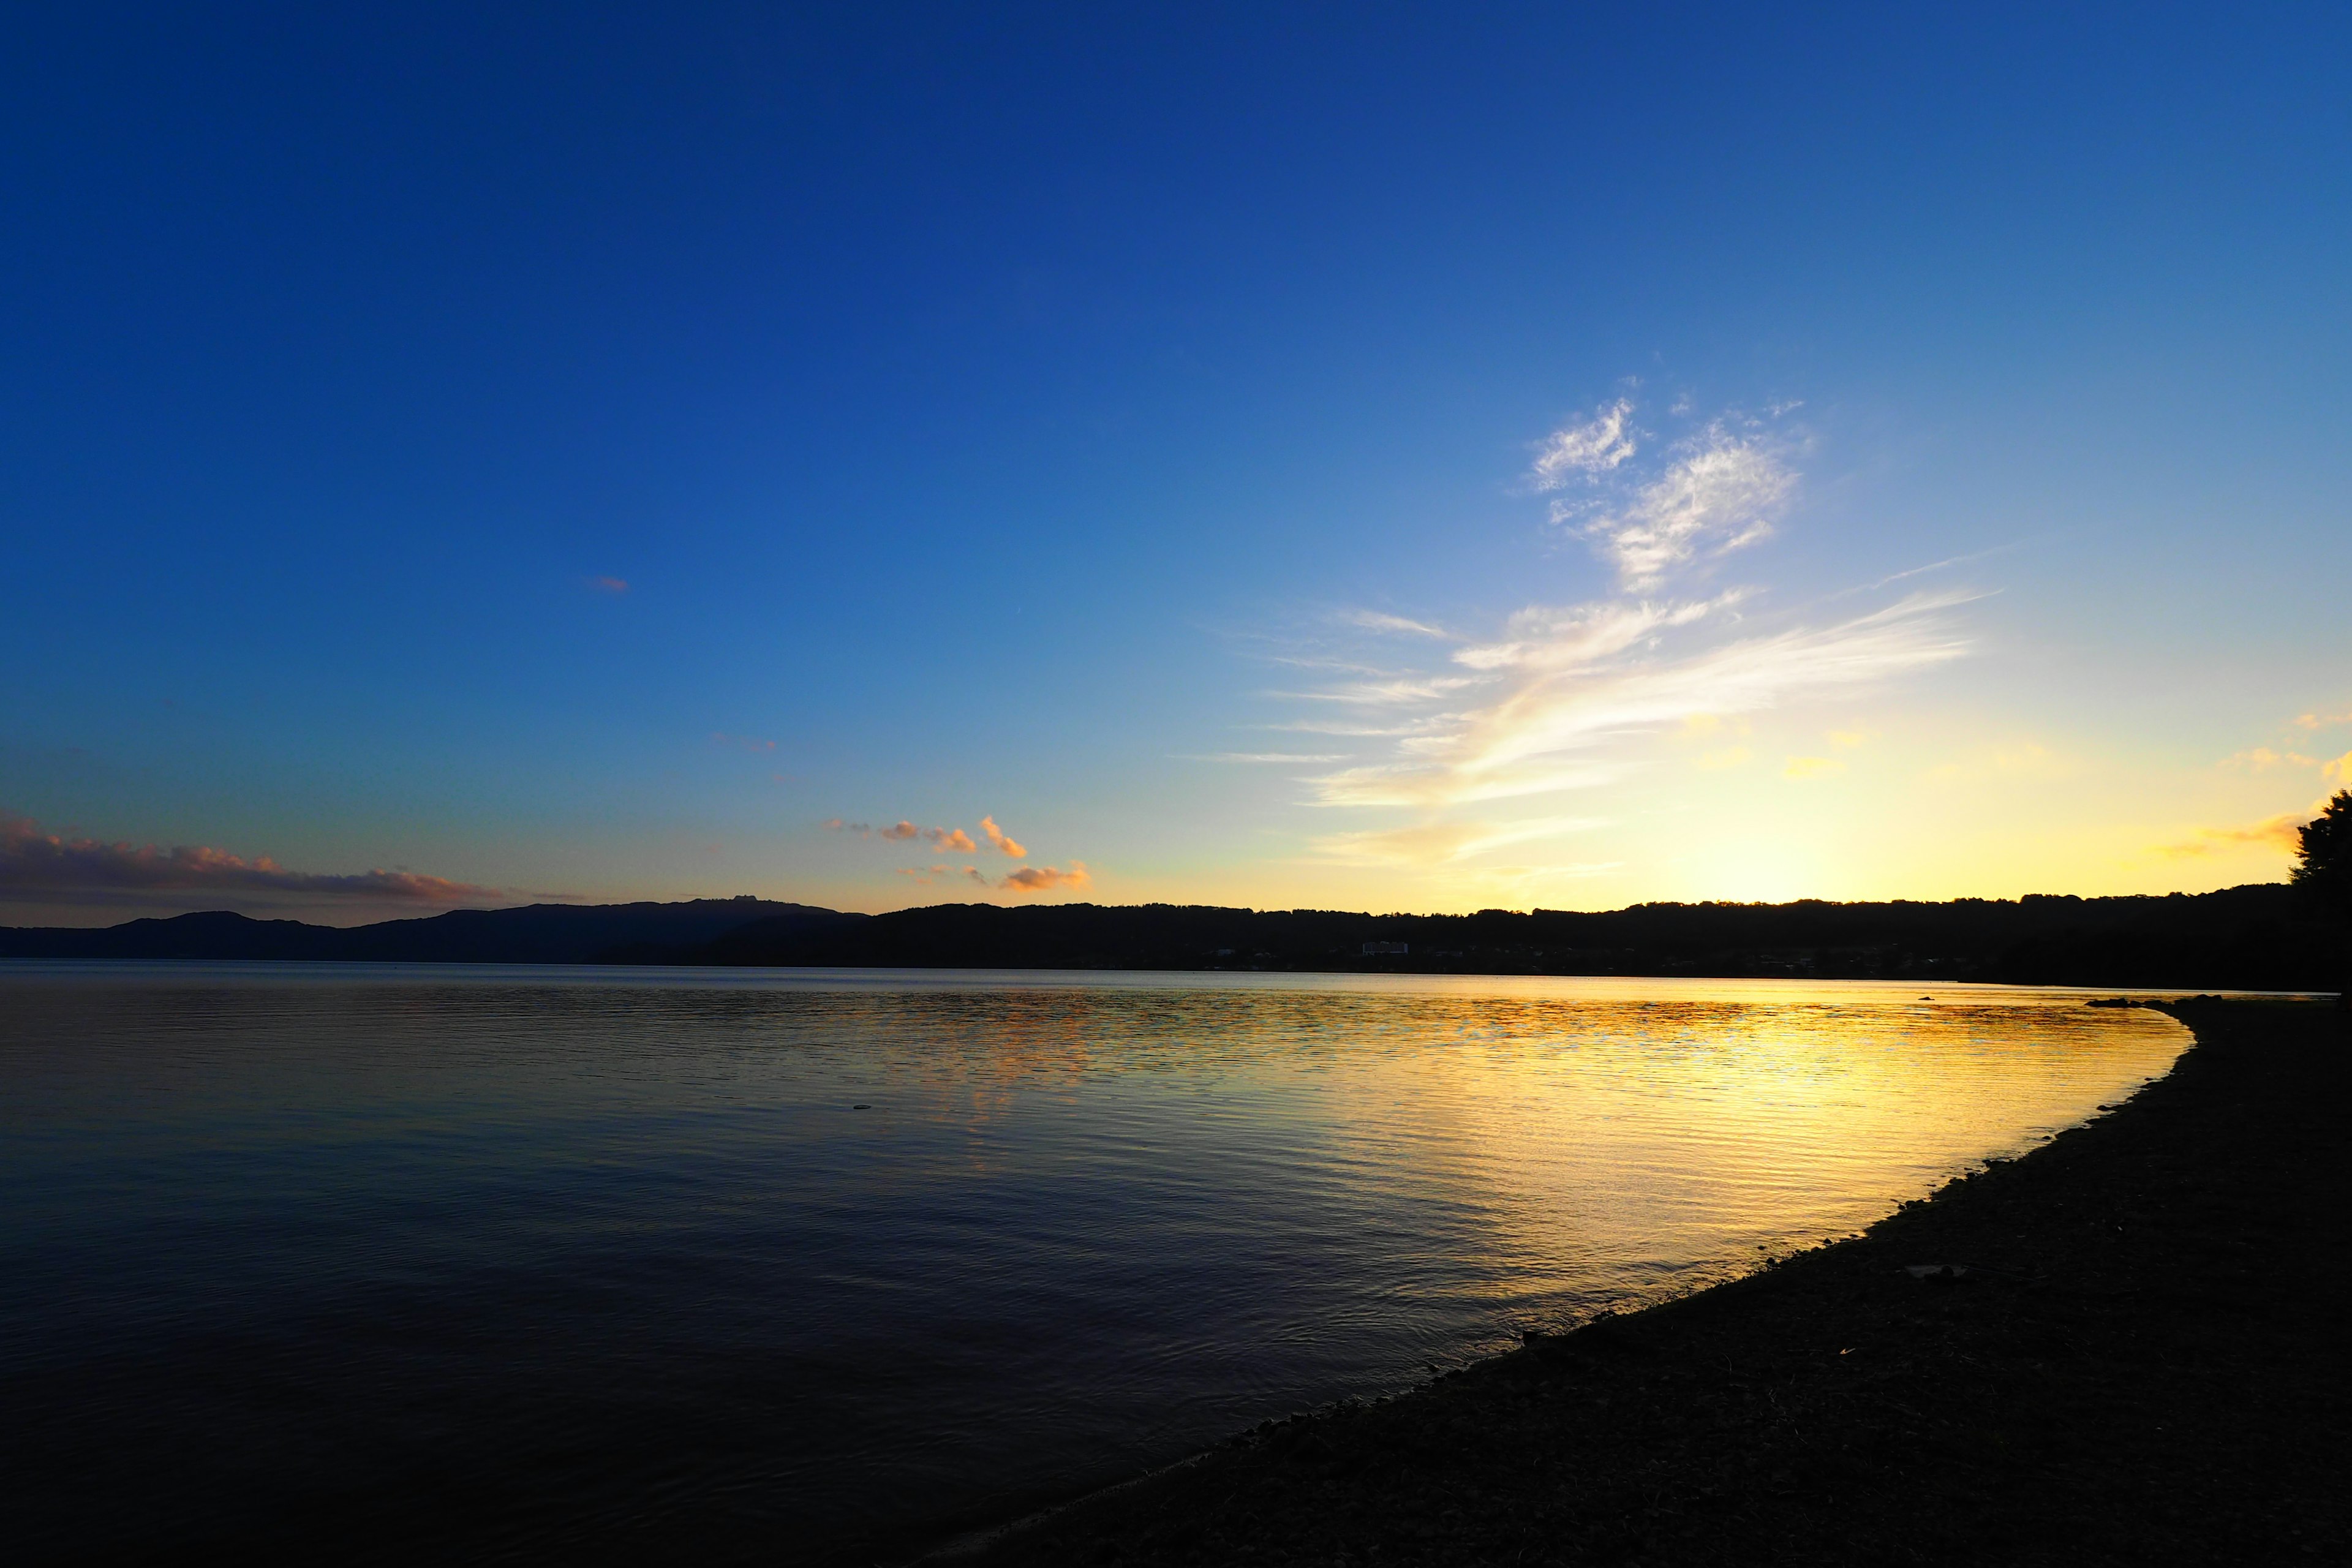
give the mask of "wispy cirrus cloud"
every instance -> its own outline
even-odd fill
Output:
[[[210,895],[285,895],[336,900],[453,905],[509,900],[506,890],[405,871],[375,869],[348,875],[293,872],[266,856],[248,858],[212,847],[184,846],[170,847],[47,835],[30,818],[0,815],[0,892],[70,898],[89,894],[196,892]]]
[[[1279,764],[1317,764],[1348,760],[1348,753],[1244,752],[1232,752],[1191,756],[1184,760],[1247,764],[1275,763]]]
[[[1355,682],[1323,689],[1275,694],[1300,700],[1372,706],[1401,706],[1436,700],[1477,682],[1473,678],[1433,676]]]
[[[1717,422],[1679,445],[1664,470],[1622,499],[1584,506],[1555,500],[1551,516],[1597,542],[1629,589],[1646,589],[1701,554],[1718,555],[1766,539],[1796,489],[1797,478],[1773,440]]]
[[[1377,611],[1359,609],[1340,612],[1337,618],[1345,624],[1373,632],[1405,635],[1447,641],[1452,635],[1442,627],[1426,622]]]
[[[1622,398],[1599,407],[1591,418],[1567,424],[1538,444],[1531,469],[1534,488],[1540,491],[1559,490],[1578,479],[1589,479],[1612,472],[1637,454],[1638,438],[1629,425],[1635,407],[1630,399]]]
[[[1615,575],[1615,591],[1581,602],[1526,604],[1488,635],[1456,628],[1439,665],[1356,675],[1342,651],[1326,662],[1339,674],[1309,690],[1269,694],[1357,712],[1259,726],[1363,742],[1341,767],[1307,778],[1312,805],[1410,814],[1405,823],[1328,835],[1313,841],[1318,856],[1369,864],[1442,865],[1484,857],[1504,845],[1580,831],[1594,819],[1534,815],[1514,821],[1486,820],[1490,803],[1615,785],[1652,764],[1654,738],[1678,729],[1712,728],[1772,709],[1866,692],[1967,655],[1972,644],[1956,612],[1974,592],[1916,593],[1864,613],[1832,614],[1823,600],[1811,619],[1782,613],[1760,628],[1750,620],[1756,589],[1674,590],[1734,552],[1769,538],[1799,494],[1804,435],[1784,422],[1791,405],[1758,416],[1696,416],[1679,438],[1659,439],[1640,428],[1633,395],[1608,402],[1537,445],[1526,488],[1546,498],[1549,520],[1591,542]],[[1439,627],[1438,618],[1372,611],[1326,619],[1378,634]],[[1788,776],[1817,779],[1843,768],[1836,754],[1789,759]],[[1231,753],[1234,757],[1307,763],[1308,752]],[[1831,737],[1842,751],[1868,737],[1852,727]],[[1717,758],[1721,766],[1750,760],[1744,746]],[[1505,870],[1482,860],[1475,876]]]
[[[1593,666],[1617,656],[1667,629],[1686,626],[1738,603],[1742,595],[1736,591],[1708,602],[1662,605],[1646,602],[1607,602],[1565,606],[1531,606],[1515,613],[1507,623],[1502,640],[1465,647],[1454,654],[1454,662],[1477,669],[1540,668],[1561,671]]]
[[[1670,573],[1702,557],[1717,556],[1767,538],[1796,491],[1799,477],[1789,461],[1801,444],[1777,423],[1794,405],[1780,405],[1762,417],[1726,415],[1664,446],[1660,462],[1637,464],[1643,439],[1633,424],[1635,405],[1622,397],[1563,427],[1538,445],[1528,476],[1529,489],[1551,495],[1549,520],[1592,542],[1616,567],[1623,588],[1638,592],[1653,588]]]
[[[1517,656],[1516,680],[1491,701],[1457,713],[1448,730],[1405,739],[1389,763],[1343,771],[1318,781],[1326,805],[1409,804],[1436,806],[1604,783],[1619,774],[1599,753],[1604,742],[1660,731],[1700,716],[1726,717],[1762,710],[1794,700],[1851,692],[1962,656],[1969,645],[1943,614],[1969,595],[1916,595],[1876,612],[1820,627],[1801,627],[1680,652],[1645,647],[1607,663],[1591,655],[1593,617],[1563,616],[1563,649],[1556,656],[1536,647]]]

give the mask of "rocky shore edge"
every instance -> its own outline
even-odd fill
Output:
[[[1528,1344],[1401,1396],[1263,1426],[1187,1462],[964,1544],[955,1561],[982,1568],[1082,1564],[2352,1562],[2352,1337],[2346,1333],[2352,1209],[2352,1017],[2322,1003],[2202,998],[2163,1005],[2196,1036],[2172,1071],[2118,1108],[2027,1154],[1960,1178],[1853,1237],[1791,1256],[1748,1278]]]

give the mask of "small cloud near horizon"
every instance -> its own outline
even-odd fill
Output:
[[[2242,826],[2198,828],[2193,837],[2177,843],[2151,847],[2151,851],[2168,859],[2193,858],[2251,846],[2269,847],[2292,853],[2299,847],[2299,829],[2313,817],[2311,812],[2289,812]]]
[[[980,887],[1020,895],[1048,892],[1057,889],[1080,890],[1091,885],[1091,875],[1083,862],[1073,861],[1066,871],[1051,867],[1023,867],[1000,879],[992,879],[976,867],[968,865],[960,868],[942,863],[923,867],[895,868],[893,873],[925,886],[955,881],[967,881]]]
[[[1091,886],[1091,875],[1084,862],[1073,860],[1066,872],[1052,867],[1024,867],[1002,879],[996,885],[1004,890],[1021,894],[1048,892],[1059,889],[1074,891],[1082,890]]]
[[[821,826],[827,830],[901,843],[923,840],[943,852],[978,854],[982,843],[960,827],[941,826],[922,827],[907,818],[879,828],[837,816],[826,819]],[[965,868],[965,876],[985,886],[1004,886],[1027,892],[1059,884],[1083,885],[1087,874],[1079,867],[1070,874],[1040,868],[1037,879],[993,883],[973,868]],[[978,826],[987,847],[1012,859],[1024,859],[1030,854],[1026,847],[1007,834],[992,816],[982,816]],[[945,874],[947,867],[898,868],[897,874],[928,880]],[[1026,872],[1015,872],[1014,879],[1024,877]]]

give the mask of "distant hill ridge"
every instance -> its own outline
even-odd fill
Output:
[[[689,949],[755,922],[788,932],[799,922],[844,924],[869,917],[747,897],[603,905],[538,904],[502,910],[466,910],[348,928],[317,926],[288,920],[257,921],[226,910],[136,921],[103,929],[0,928],[0,957],[59,959],[228,960],[531,963],[593,963],[614,949],[658,943]]]
[[[874,967],[1223,969],[1881,978],[2257,989],[2338,989],[2352,968],[2352,931],[2309,917],[2287,884],[2251,884],[2206,894],[2101,898],[2032,895],[2018,900],[1643,904],[1607,912],[1490,910],[1459,916],[1154,905],[928,906],[871,916],[754,899],[471,910],[341,929],[219,912],[135,921],[102,930],[0,927],[0,957]],[[1366,942],[1406,943],[1406,953],[1366,956]]]

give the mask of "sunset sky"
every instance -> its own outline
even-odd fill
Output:
[[[2352,15],[2338,7],[341,6],[49,7],[20,16],[0,58],[0,922],[86,924],[215,907],[344,923],[482,902],[753,894],[862,910],[976,898],[1411,910],[1608,908],[1642,900],[2192,891],[2284,876],[2292,826],[2352,776]]]

